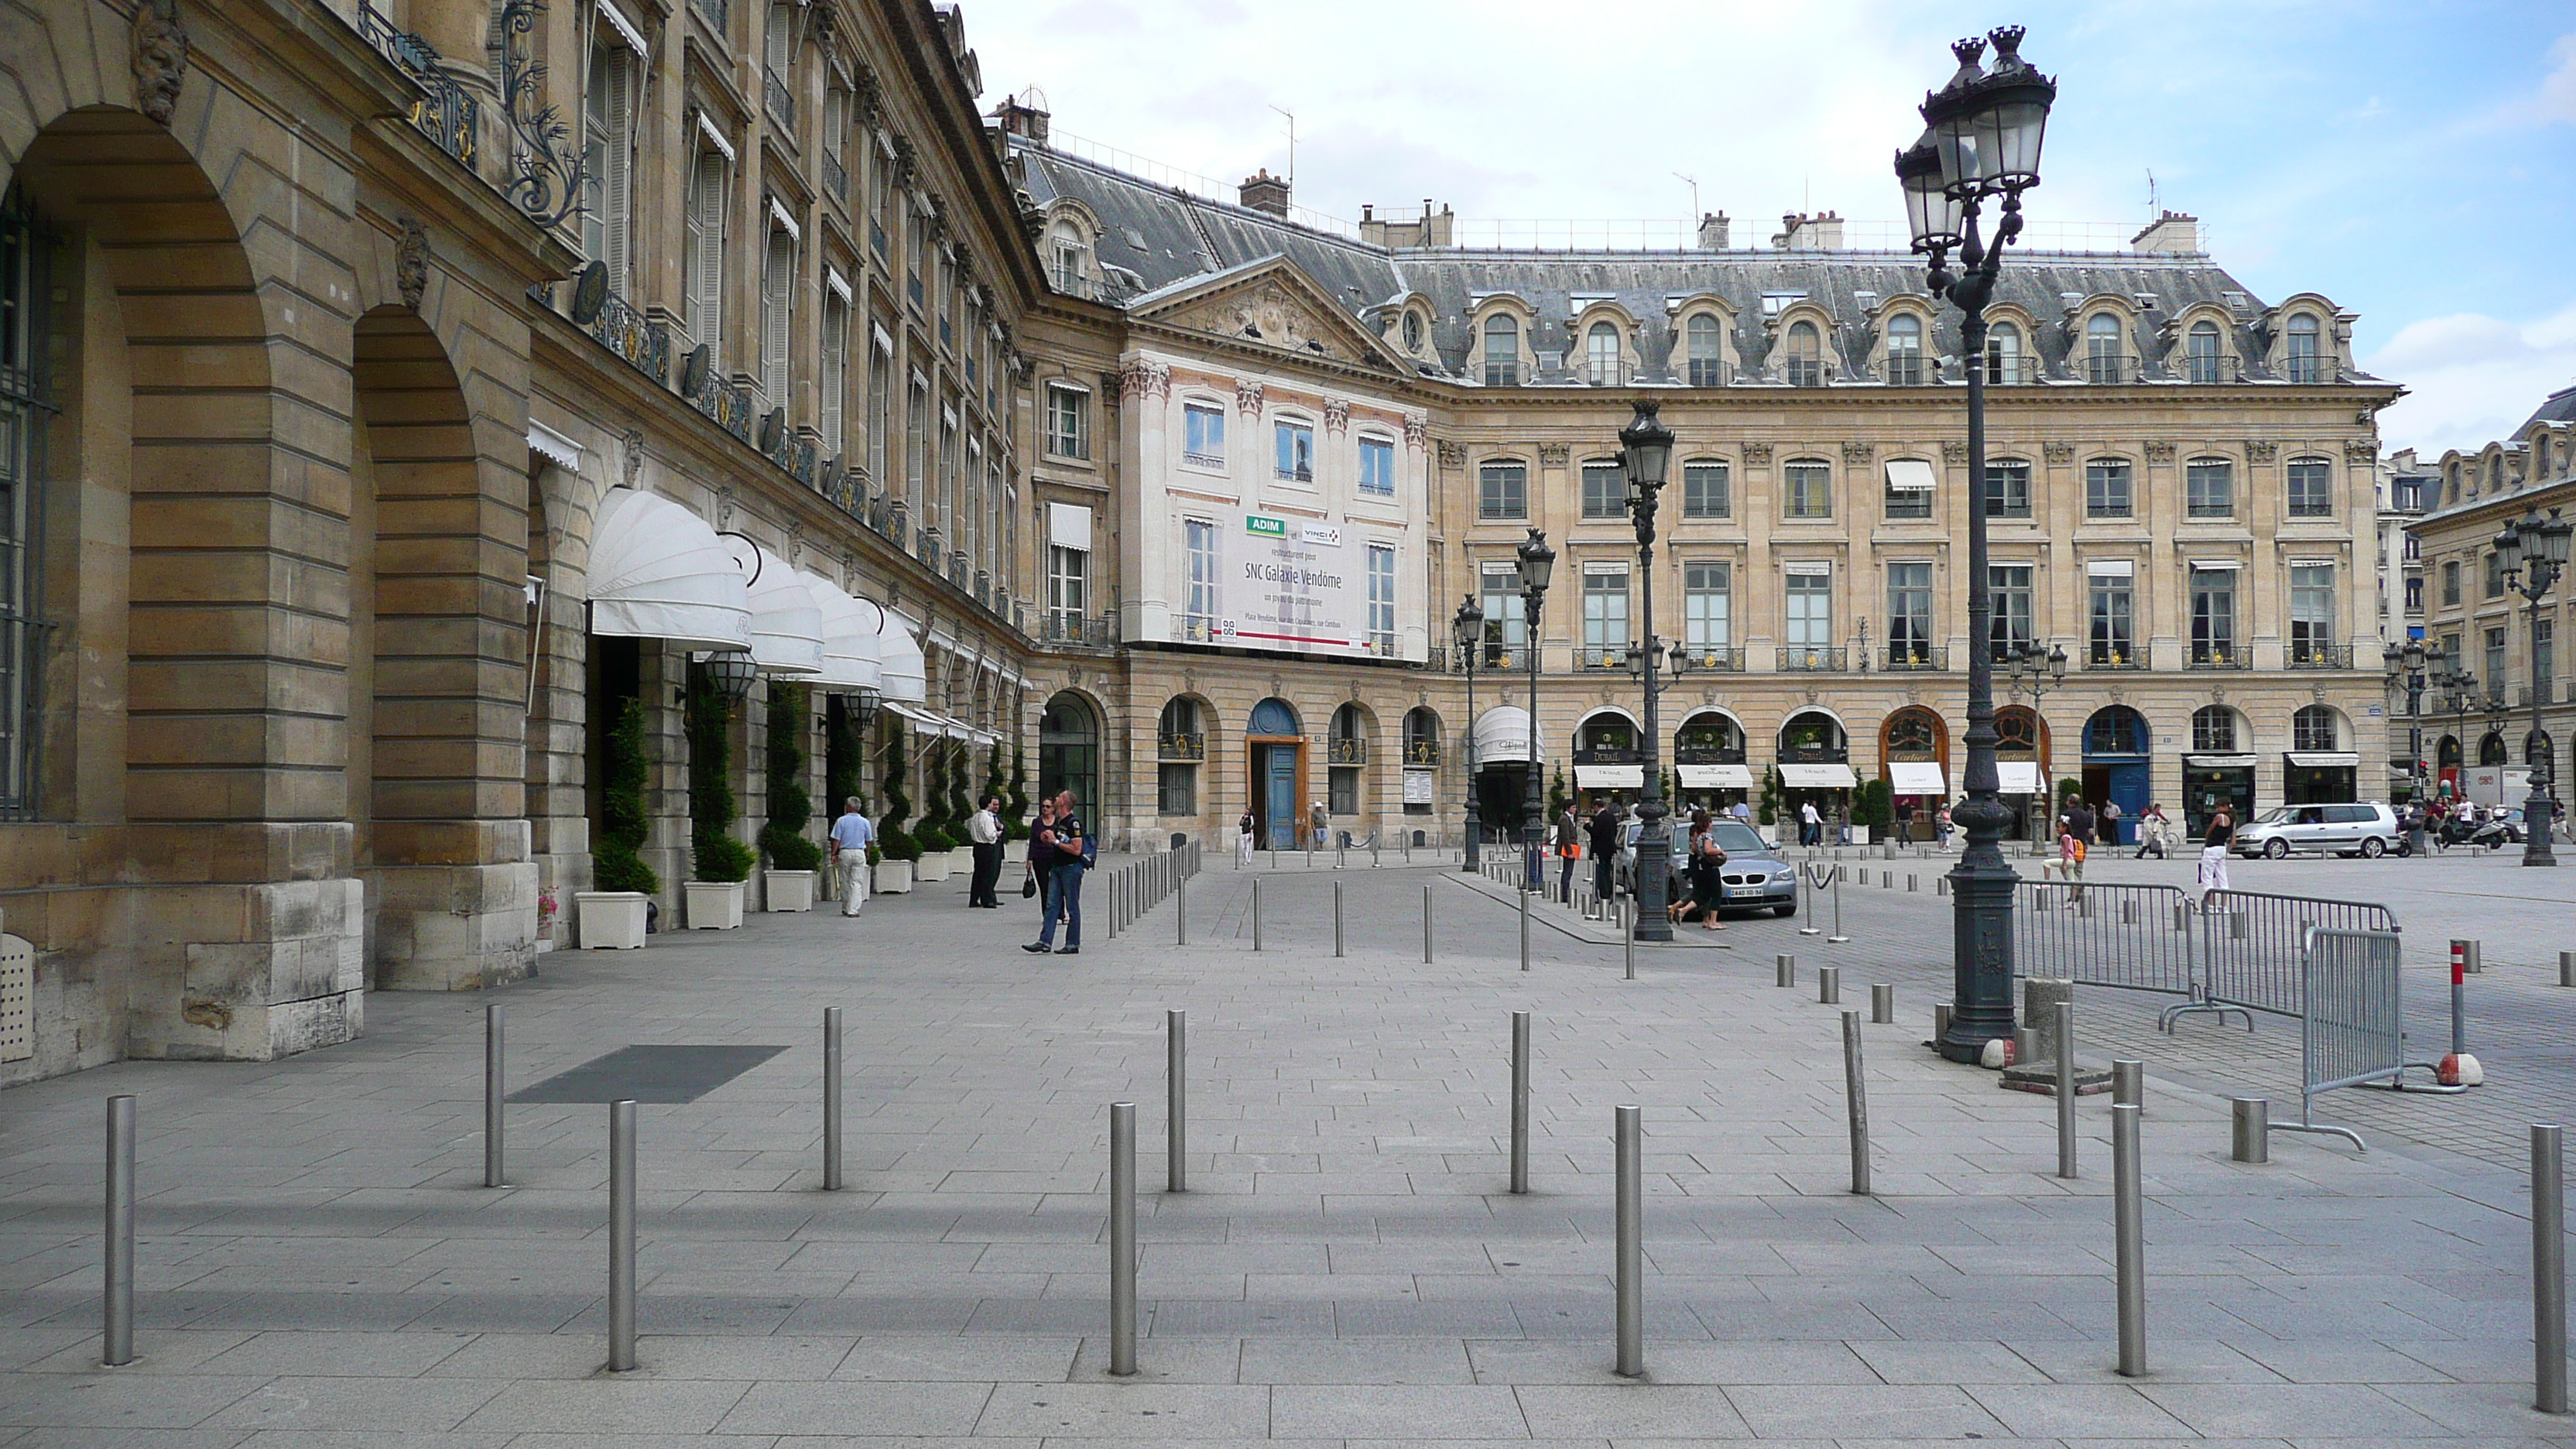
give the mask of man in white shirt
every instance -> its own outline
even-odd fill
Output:
[[[1810,846],[1822,845],[1822,818],[1813,801],[1809,800],[1802,803],[1799,811],[1802,824],[1801,843]]]
[[[978,809],[970,816],[967,827],[974,854],[974,871],[970,884],[969,908],[999,908],[996,889],[1002,862],[1002,833],[998,818],[999,798],[987,795],[980,801]]]
[[[860,914],[866,898],[869,869],[867,854],[877,835],[872,822],[860,812],[860,799],[851,796],[845,803],[845,813],[834,822],[830,833],[831,866],[841,872],[840,881],[844,917],[854,917]]]

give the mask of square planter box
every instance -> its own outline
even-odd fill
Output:
[[[971,877],[974,865],[974,850],[972,845],[955,848],[949,852],[949,869],[952,876],[961,875]]]
[[[646,943],[648,896],[639,892],[576,892],[573,896],[580,945],[586,949],[638,949]]]
[[[1003,859],[1006,864],[1023,864],[1027,858],[1029,844],[1028,840],[1011,840],[1004,842]]]
[[[692,929],[737,929],[743,921],[746,884],[741,882],[718,882],[686,881],[684,887],[688,927]]]
[[[814,907],[818,873],[812,871],[770,870],[764,873],[767,907],[770,912],[807,912]]]
[[[927,851],[914,865],[914,881],[925,884],[943,881],[949,876],[949,851]]]
[[[872,867],[872,890],[879,894],[911,893],[914,885],[914,863],[907,861],[885,860]]]

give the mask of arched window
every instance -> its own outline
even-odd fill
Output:
[[[2202,384],[2214,384],[2224,381],[2220,330],[2214,321],[2205,319],[2193,324],[2187,336],[2187,352],[2190,382]]]
[[[2321,333],[2318,320],[2313,314],[2302,312],[2289,319],[2285,341],[2285,359],[2287,380],[2296,383],[2319,383],[2331,380],[2320,352]]]
[[[1405,763],[1410,766],[1437,766],[1440,762],[1441,725],[1438,715],[1427,707],[1415,707],[1407,712],[1404,722],[1405,740]]]
[[[1249,735],[1267,737],[1295,737],[1301,734],[1298,716],[1294,708],[1283,700],[1273,697],[1260,701],[1251,713],[1248,731]]]
[[[2096,385],[2116,384],[2126,380],[2125,362],[2119,318],[2108,312],[2097,312],[2086,323],[2087,381]]]
[[[1420,313],[1408,309],[1403,316],[1402,331],[1405,349],[1409,352],[1418,352],[1423,344],[1424,324]]]
[[[2508,763],[2507,747],[2501,734],[2490,732],[2481,741],[2479,749],[2479,762],[2481,766],[2502,766]]]
[[[2235,711],[2223,705],[2210,705],[2199,708],[2193,716],[2193,746],[2196,752],[2232,753],[2238,750]]]
[[[2039,730],[2036,715],[2026,706],[2009,706],[1997,711],[1995,722],[1998,738],[1996,749],[1999,755],[2024,760],[2036,760],[2039,752]]]
[[[2014,384],[2026,381],[2022,357],[2022,337],[2017,325],[2008,321],[1990,323],[1987,340],[1987,381],[1991,384]]]
[[[1890,716],[1885,733],[1885,749],[1889,759],[1913,762],[1934,760],[1938,758],[1940,729],[1936,716],[1922,707],[1907,707]]]
[[[2330,706],[2318,704],[2300,708],[2293,716],[2293,750],[2329,752],[2339,750],[2342,746],[2340,714]]]
[[[1507,313],[1496,312],[1484,321],[1484,385],[1489,386],[1516,386],[1519,379],[1519,331],[1516,319]]]
[[[1726,715],[1711,712],[1693,716],[1677,731],[1675,739],[1675,759],[1677,764],[1744,763],[1744,737],[1740,726]]]
[[[1586,341],[1588,380],[1594,386],[1614,386],[1623,383],[1621,348],[1618,329],[1614,324],[1605,321],[1595,323],[1589,328]]]
[[[1339,705],[1332,718],[1328,740],[1329,788],[1329,809],[1332,814],[1350,815],[1359,813],[1362,775],[1368,752],[1368,730],[1365,712],[1356,702]]]
[[[2113,705],[2098,711],[2088,720],[2084,751],[2089,755],[2139,755],[2147,753],[2150,735],[2146,721],[2135,709],[2124,705]]]
[[[1365,718],[1359,706],[1354,703],[1345,703],[1336,710],[1331,723],[1331,738],[1336,741],[1354,741],[1365,738]]]
[[[2534,730],[2526,734],[2524,745],[2524,757],[2526,766],[2536,766],[2548,763],[2553,753],[2553,744],[2550,736],[2544,731]]]
[[[1783,725],[1778,738],[1779,759],[1784,762],[1840,763],[1848,759],[1847,739],[1842,726],[1833,716],[1817,710],[1805,710],[1791,716]]]
[[[1586,718],[1578,730],[1575,743],[1578,763],[1624,763],[1639,757],[1636,727],[1625,715],[1604,711]]]
[[[1915,386],[1924,383],[1921,319],[1910,313],[1899,313],[1889,320],[1886,341],[1887,383],[1898,386]]]
[[[1097,716],[1084,698],[1067,690],[1048,700],[1040,724],[1039,783],[1042,798],[1067,790],[1073,791],[1078,807],[1095,810],[1099,803],[1099,726]]]
[[[1717,387],[1725,384],[1721,327],[1718,317],[1708,312],[1692,314],[1686,325],[1689,384],[1694,387]]]
[[[1172,698],[1163,708],[1158,726],[1159,755],[1164,759],[1200,760],[1204,758],[1204,737],[1201,712],[1197,701],[1185,696]]]
[[[1784,378],[1791,386],[1815,387],[1823,384],[1820,334],[1813,323],[1801,320],[1792,324],[1786,337]]]
[[[2461,767],[2463,759],[2463,744],[2457,737],[2445,735],[2437,745],[2436,760],[2437,769],[2441,771],[2454,771]]]

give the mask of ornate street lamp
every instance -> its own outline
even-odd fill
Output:
[[[1534,892],[1542,888],[1541,852],[1545,825],[1541,772],[1538,696],[1540,624],[1544,599],[1556,557],[1542,531],[1533,526],[1516,552],[1524,602],[1529,685],[1527,796],[1525,828],[1525,890]]]
[[[2384,651],[2387,683],[2391,689],[2402,688],[2406,691],[2406,713],[2409,723],[2408,773],[2413,809],[2408,836],[2409,851],[2420,857],[2427,848],[2423,822],[2428,804],[2423,756],[2421,710],[2429,672],[2438,674],[2446,661],[2442,651],[2411,637],[2402,646],[2390,645]]]
[[[1467,720],[1465,766],[1466,794],[1464,822],[1466,835],[1462,869],[1469,874],[1480,871],[1480,823],[1477,792],[1476,718],[1474,688],[1475,675],[1483,650],[1486,617],[1472,592],[1466,596],[1453,619],[1453,635],[1467,680]]]
[[[1641,826],[1636,846],[1636,888],[1639,899],[1633,930],[1636,940],[1670,942],[1673,931],[1667,912],[1670,881],[1668,812],[1661,785],[1657,674],[1658,641],[1653,629],[1653,546],[1659,492],[1665,484],[1675,435],[1659,421],[1656,401],[1633,402],[1633,420],[1619,435],[1639,558],[1641,639],[1633,655],[1642,685],[1645,745],[1642,796],[1638,809]]]
[[[2526,740],[2527,796],[2523,809],[2526,839],[2522,864],[2527,867],[2555,867],[2550,833],[2556,817],[2550,792],[2553,750],[2535,752],[2530,746],[2540,739],[2544,688],[2539,665],[2539,627],[2543,600],[2565,570],[2576,525],[2561,519],[2556,509],[2544,520],[2534,505],[2519,521],[2509,521],[2494,542],[2508,584],[2526,599],[2531,616],[2532,682],[2530,686],[2532,725]]]
[[[2062,647],[2044,650],[2035,642],[2027,642],[2006,658],[2010,686],[2016,697],[2025,686],[2030,690],[2034,718],[2038,721],[2037,735],[2045,737],[2046,729],[2042,702],[2047,693],[2063,685],[2069,660]],[[2044,769],[2032,806],[2030,840],[2034,853],[2042,853],[2045,842],[2053,837],[2050,827],[2055,818],[2055,784]]]
[[[1995,62],[1978,69],[1988,40],[1962,39],[1951,47],[1960,69],[1919,108],[1927,128],[1915,145],[1897,155],[1895,169],[1905,197],[1914,250],[1928,255],[1927,284],[1960,308],[1967,384],[1969,631],[1971,641],[1965,785],[1969,799],[1953,816],[1966,832],[1966,850],[1950,877],[1954,902],[1954,1000],[1950,1028],[1936,1048],[1950,1060],[1978,1061],[1988,1041],[2010,1037],[2014,1026],[2012,907],[2018,876],[2003,860],[1999,844],[2010,815],[1998,797],[1990,628],[1991,604],[1985,500],[1985,321],[2004,247],[2021,232],[2020,194],[2039,183],[2039,161],[2055,85],[2018,56],[2024,29],[2009,25],[1990,32]],[[1979,209],[1988,199],[1999,202],[2000,214],[1991,246],[1980,239]],[[1962,269],[1953,273],[1947,261],[1955,248]]]

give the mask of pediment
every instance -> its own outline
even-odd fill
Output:
[[[1274,257],[1168,289],[1160,295],[1137,299],[1129,305],[1130,316],[1172,328],[1225,339],[1281,353],[1394,371],[1407,370],[1404,359],[1337,304],[1284,257]]]

